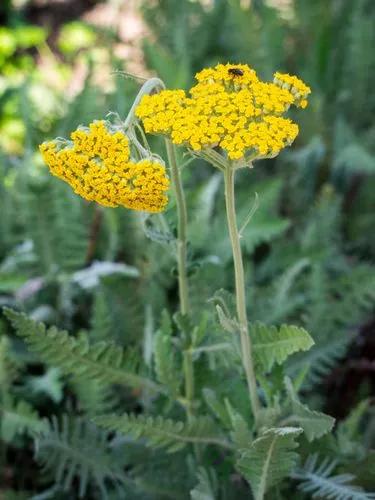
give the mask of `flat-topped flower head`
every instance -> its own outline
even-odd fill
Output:
[[[204,69],[196,74],[197,84],[191,88],[188,94],[181,90],[165,90],[151,96],[144,96],[136,110],[136,116],[142,120],[146,132],[168,135],[174,144],[183,144],[196,153],[202,150],[217,148],[231,160],[240,160],[244,164],[256,159],[276,156],[283,148],[290,145],[298,134],[298,126],[290,120],[281,117],[293,105],[304,107],[307,103],[306,98],[310,90],[302,81],[295,77],[287,83],[283,75],[277,73],[281,78],[275,78],[274,82],[262,82],[257,76],[255,71],[247,65],[237,64],[220,64],[213,68]]]
[[[40,149],[43,159],[48,166],[52,174],[60,178],[69,184],[77,194],[90,201],[94,201],[102,205],[112,207],[123,206],[127,208],[152,212],[161,212],[165,207],[168,200],[166,194],[169,184],[164,165],[152,159],[146,159],[136,162],[131,160],[130,155],[129,139],[122,131],[111,129],[110,125],[103,121],[95,121],[87,127],[81,127],[71,133],[71,141],[55,140],[41,144]]]

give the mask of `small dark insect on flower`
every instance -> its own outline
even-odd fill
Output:
[[[228,74],[229,73],[235,76],[243,76],[243,74],[244,74],[242,70],[238,68],[229,68],[228,70]]]

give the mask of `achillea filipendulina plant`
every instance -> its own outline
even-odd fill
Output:
[[[204,69],[196,75],[197,83],[187,94],[182,90],[167,90],[161,80],[153,77],[143,85],[125,121],[115,126],[106,121],[94,121],[88,128],[80,127],[71,134],[71,141],[57,139],[40,146],[41,153],[52,174],[69,183],[76,193],[87,199],[109,207],[123,206],[141,211],[160,212],[166,207],[169,182],[163,161],[150,150],[144,131],[164,136],[171,181],[175,195],[177,214],[177,235],[174,245],[178,267],[180,311],[174,318],[181,338],[172,339],[172,323],[167,313],[155,338],[154,351],[156,382],[135,371],[123,349],[104,342],[90,344],[84,336],[72,339],[67,333],[44,327],[13,311],[7,313],[19,333],[44,360],[58,366],[63,373],[96,378],[102,382],[141,388],[158,402],[160,398],[169,398],[169,405],[157,404],[157,415],[105,415],[93,418],[99,426],[145,439],[149,445],[176,452],[189,444],[193,445],[196,468],[200,467],[206,445],[221,447],[222,456],[231,458],[234,466],[250,484],[255,500],[263,500],[267,492],[294,470],[298,456],[295,451],[298,438],[303,432],[309,442],[319,438],[332,429],[334,421],[331,417],[311,410],[300,401],[296,390],[300,383],[278,374],[277,390],[267,377],[276,365],[281,365],[292,353],[308,350],[313,344],[312,337],[301,327],[283,325],[278,328],[248,321],[245,278],[235,203],[235,174],[238,169],[251,166],[255,160],[274,157],[293,142],[298,133],[298,126],[285,116],[291,105],[304,109],[311,89],[295,76],[275,73],[273,82],[262,82],[251,67],[240,64],[220,64],[213,68]],[[223,299],[217,306],[218,322],[228,337],[223,349],[230,349],[233,357],[239,352],[247,385],[249,417],[245,418],[228,400],[220,401],[211,387],[199,390],[194,366],[198,352],[210,351],[211,346],[199,346],[204,333],[198,319],[191,313],[187,267],[187,212],[184,191],[174,146],[184,146],[192,156],[204,159],[223,172],[228,230],[232,248],[235,280],[235,314]],[[169,419],[179,413],[182,407],[186,413],[186,422]],[[253,206],[240,231],[251,221]],[[178,378],[183,371],[184,387],[182,391]],[[206,416],[210,409],[217,422]],[[163,407],[168,417],[159,414]]]
[[[224,173],[227,220],[232,247],[234,263],[238,328],[241,340],[242,358],[246,375],[254,417],[258,421],[261,409],[257,389],[251,342],[248,329],[245,288],[245,280],[239,234],[236,217],[234,183],[235,169],[252,165],[252,161],[275,157],[284,148],[292,143],[298,134],[298,126],[289,119],[283,117],[291,105],[303,108],[307,106],[306,98],[312,90],[296,77],[275,72],[273,84],[259,80],[254,70],[245,64],[227,64],[205,69],[196,74],[197,84],[189,90],[190,97],[182,90],[164,90],[152,95],[144,95],[135,111],[136,116],[142,121],[146,132],[167,136],[173,144],[186,146],[193,155],[202,157]]]

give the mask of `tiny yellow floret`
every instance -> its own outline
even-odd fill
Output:
[[[307,99],[310,89],[296,77],[275,72],[274,82],[264,82],[259,79],[255,71],[247,65],[227,63],[204,69],[196,74],[197,84],[190,89],[188,95],[182,90],[164,90],[157,94],[144,96],[136,110],[136,115],[143,123],[146,132],[167,135],[175,145],[184,144],[196,153],[204,149],[220,147],[230,160],[254,159],[275,156],[284,148],[293,142],[298,133],[298,126],[290,120],[282,117],[292,104],[302,108],[307,106]]]
[[[126,135],[121,131],[111,131],[104,121],[95,121],[86,128],[80,128],[71,133],[71,141],[64,141],[57,140],[41,144],[39,148],[44,161],[48,166],[52,174],[60,178],[69,184],[77,194],[90,201],[94,201],[102,205],[112,207],[123,206],[127,208],[152,212],[161,212],[165,207],[168,200],[166,193],[170,184],[163,164],[154,160],[146,159],[137,162],[131,161],[130,154],[129,141]]]

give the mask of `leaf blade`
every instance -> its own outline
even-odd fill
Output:
[[[237,464],[238,469],[250,484],[255,498],[255,500],[263,500],[265,493],[273,486],[279,482],[290,473],[296,462],[298,455],[293,451],[298,445],[294,439],[304,431],[300,428],[294,427],[284,427],[282,428],[271,428],[266,431],[259,437],[251,443],[250,447],[242,451]]]
[[[266,371],[270,371],[275,364],[281,364],[292,354],[298,351],[306,351],[314,345],[314,341],[305,329],[297,326],[283,325],[278,329],[274,326],[270,326],[257,322],[250,326],[250,334],[252,338],[255,360]]]

